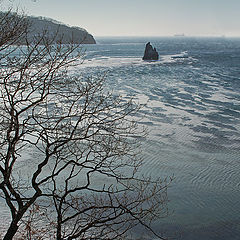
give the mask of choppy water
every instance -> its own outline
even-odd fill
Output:
[[[171,213],[169,217],[158,222],[154,228],[178,239],[191,240],[198,239],[211,240],[234,240],[240,239],[240,123],[240,39],[212,38],[99,38],[97,46],[86,46],[86,59],[79,69],[83,75],[102,74],[107,71],[107,85],[126,98],[133,97],[136,101],[147,104],[139,114],[142,118],[141,124],[148,126],[150,133],[148,140],[143,144],[145,163],[145,172],[154,176],[160,176],[175,175],[175,181],[169,190],[170,206]],[[156,62],[145,62],[141,60],[144,50],[145,43],[150,40],[160,53],[160,60]]]
[[[145,162],[144,172],[153,176],[175,176],[175,180],[169,190],[169,209],[171,214],[168,218],[159,220],[155,225],[155,229],[177,239],[190,240],[240,240],[240,39],[216,38],[173,38],[97,38],[98,45],[85,45],[86,53],[85,61],[79,67],[79,72],[84,76],[106,74],[107,86],[127,99],[133,98],[138,102],[146,104],[139,114],[141,120],[140,124],[148,127],[150,132],[148,138],[143,144],[143,151]],[[149,40],[160,53],[160,60],[155,62],[145,62],[141,60],[145,45]],[[7,212],[0,210],[3,217],[7,216]],[[0,208],[3,209],[3,205],[0,201]]]

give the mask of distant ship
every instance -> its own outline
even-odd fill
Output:
[[[181,34],[175,34],[174,37],[184,37],[186,35],[183,33]]]

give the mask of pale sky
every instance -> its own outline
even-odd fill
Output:
[[[25,10],[28,15],[41,16],[49,17],[70,25],[75,26],[83,27],[94,36],[170,36],[183,33],[188,36],[217,36],[221,35],[232,36],[240,36],[240,0],[10,0],[14,5]],[[6,0],[1,4],[7,6]]]

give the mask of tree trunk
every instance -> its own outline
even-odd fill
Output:
[[[62,235],[61,230],[62,232],[62,227],[60,217],[58,217],[57,232],[57,237],[56,235],[57,239],[58,240],[62,240]]]
[[[14,221],[13,221],[8,229],[8,230],[3,239],[4,240],[9,240],[13,239],[13,238],[16,233],[18,229],[18,226],[16,222]]]

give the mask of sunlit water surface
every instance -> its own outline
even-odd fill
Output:
[[[149,136],[142,146],[145,162],[144,172],[149,175],[165,177],[174,175],[175,179],[169,190],[169,208],[170,214],[168,218],[159,220],[154,226],[156,230],[177,239],[190,240],[236,240],[240,238],[240,113],[240,39],[216,38],[173,38],[97,38],[98,45],[86,45],[85,60],[78,69],[82,76],[99,75],[106,74],[107,86],[115,92],[127,99],[134,98],[136,102],[146,104],[139,113],[140,124],[149,127]],[[141,60],[147,40],[151,42],[157,49],[160,55],[159,61],[151,62],[145,62]]]
[[[155,227],[167,235],[186,240],[202,239],[207,240],[227,240],[240,239],[240,147],[240,39],[213,38],[99,38],[97,46],[86,46],[86,59],[80,68],[83,75],[99,74],[107,72],[107,85],[127,99],[132,97],[137,101],[147,105],[140,111],[141,123],[149,128],[150,133],[147,141],[143,143],[145,163],[145,173],[155,176],[175,175],[175,179],[169,191],[170,205],[170,216],[166,219],[159,221]],[[145,45],[148,40],[159,50],[160,60],[155,62],[145,62],[141,60]]]

